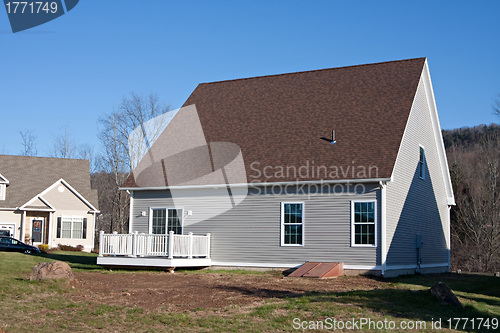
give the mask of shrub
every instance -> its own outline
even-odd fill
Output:
[[[39,246],[38,244],[38,249],[42,252],[47,252],[49,249],[49,245],[45,244],[40,244]]]
[[[84,246],[82,245],[77,245],[76,247],[68,245],[58,244],[58,248],[63,251],[67,251],[82,252],[84,248]]]

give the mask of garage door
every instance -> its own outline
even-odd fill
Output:
[[[10,236],[12,237],[16,236],[14,234],[15,226],[12,224],[0,224],[0,235]]]

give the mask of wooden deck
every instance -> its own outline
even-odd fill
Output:
[[[190,233],[187,235],[177,235],[172,232],[168,234],[141,234],[137,233],[125,234],[105,234],[101,231],[100,236],[99,251],[99,255],[97,259],[97,264],[107,266],[130,266],[153,267],[206,267],[211,265],[210,250],[210,234],[204,235],[194,235]]]

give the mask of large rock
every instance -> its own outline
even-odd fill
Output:
[[[453,292],[446,284],[442,282],[439,282],[430,288],[431,294],[441,300],[443,304],[451,304],[459,307],[462,308],[463,306]]]
[[[59,261],[55,261],[51,262],[45,263],[40,263],[35,266],[32,271],[30,277],[30,281],[39,280],[37,281],[52,279],[66,279],[73,280],[74,278],[71,268],[67,263]]]

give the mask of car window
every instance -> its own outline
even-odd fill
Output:
[[[1,239],[0,237],[0,241],[2,244],[11,245],[17,245],[19,242],[17,240],[10,238],[2,237]]]

